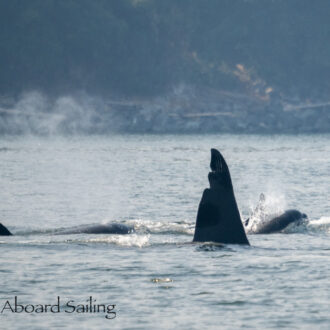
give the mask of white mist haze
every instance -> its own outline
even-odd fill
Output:
[[[100,107],[104,113],[109,107],[101,99],[92,97],[82,94],[77,97],[75,96],[64,95],[53,100],[39,92],[33,91],[34,92],[23,93],[14,104],[7,108],[0,107],[0,134],[21,134],[44,135],[56,135],[75,134],[95,132],[99,132],[101,126],[105,126],[99,114]],[[112,123],[107,116],[110,125]]]
[[[246,94],[241,94],[191,86],[182,83],[175,86],[171,91],[161,96],[144,98],[125,98],[112,95],[106,96],[97,96],[83,92],[74,93],[60,96],[55,98],[37,91],[25,92],[14,100],[0,98],[0,135],[77,135],[124,133],[150,133],[155,134],[162,133],[244,133],[263,134],[327,132],[329,128],[329,112],[326,103],[319,103],[295,106],[289,103],[271,100],[260,100]]]
[[[178,131],[191,124],[188,119],[180,115],[186,112],[200,112],[200,105],[196,105],[196,94],[194,90],[183,85],[179,85],[170,93],[161,97],[153,98],[146,100],[132,100],[113,98],[104,98],[97,96],[92,96],[82,92],[71,95],[64,95],[54,99],[38,91],[23,92],[15,101],[0,99],[0,135],[50,135],[101,134],[108,134],[120,132],[153,132],[151,133]],[[194,119],[193,127],[199,127],[198,122]]]

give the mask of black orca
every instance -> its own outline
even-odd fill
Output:
[[[66,234],[79,234],[83,233],[88,234],[128,234],[133,232],[134,228],[133,227],[118,223],[111,223],[107,224],[104,224],[88,225],[69,228],[64,228],[55,233],[59,235]]]
[[[12,234],[7,228],[0,223],[0,236],[11,236]]]
[[[83,234],[81,233],[90,234],[128,234],[134,231],[133,227],[118,223],[108,223],[110,224],[89,225],[74,227],[61,229],[53,233],[57,235],[76,234]],[[12,234],[7,228],[0,223],[0,236],[11,236]]]
[[[210,162],[211,171],[208,175],[208,179],[210,184],[210,188],[204,190],[202,198],[198,210],[195,230],[193,242],[211,242],[229,244],[249,244],[240,216],[235,197],[229,170],[225,160],[219,151],[215,149],[211,149],[211,164]]]
[[[258,234],[266,234],[279,232],[286,228],[289,224],[294,223],[298,224],[307,219],[307,215],[297,210],[286,210],[283,214],[273,217],[266,221],[262,222],[249,231],[249,233]],[[247,219],[244,224],[247,227],[249,223],[249,219]]]
[[[289,224],[293,223],[300,224],[307,219],[307,215],[296,210],[288,210],[281,214],[271,214],[267,211],[266,202],[266,196],[262,193],[260,195],[258,204],[253,213],[251,218],[258,221],[252,221],[252,225],[250,222],[250,218],[244,221],[244,225],[247,230],[249,234],[266,234],[273,233],[281,231],[286,228]]]

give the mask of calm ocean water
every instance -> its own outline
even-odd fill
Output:
[[[0,237],[0,277],[0,329],[35,329],[68,327],[72,329],[226,329],[249,328],[330,329],[330,202],[330,135],[272,136],[219,135],[198,136],[164,135],[160,136],[140,135],[121,136],[58,138],[0,138],[0,194],[1,206],[0,221],[17,235],[10,237]],[[222,152],[230,168],[237,202],[243,218],[247,217],[257,202],[260,192],[266,193],[270,208],[278,209],[296,208],[308,214],[310,222],[304,227],[290,228],[284,233],[268,235],[248,235],[252,247],[191,244],[197,210],[203,189],[207,187],[211,146]],[[55,229],[84,224],[114,222],[133,224],[137,232],[130,235],[54,235]],[[55,304],[60,296],[60,312],[13,313],[7,308],[3,310],[7,300],[12,306],[16,295],[19,304]],[[85,304],[91,295],[94,304],[114,305],[115,319],[106,319],[114,314],[88,312],[82,308],[78,311],[78,305]],[[66,305],[70,301],[76,307],[75,312]]]

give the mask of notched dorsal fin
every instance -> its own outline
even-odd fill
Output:
[[[211,158],[210,167],[212,172],[210,174],[209,172],[209,177],[210,185],[212,186],[217,183],[226,187],[232,187],[231,178],[228,166],[224,158],[220,152],[216,149],[212,148],[211,151]]]
[[[212,148],[211,151],[211,158],[210,167],[213,172],[222,172],[223,168],[222,159],[220,152],[217,150]]]

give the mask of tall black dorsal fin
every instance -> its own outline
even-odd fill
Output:
[[[211,149],[211,161],[210,165],[212,172],[209,173],[210,189],[205,189],[198,210],[194,237],[193,241],[198,242],[212,242],[230,244],[249,244],[240,216],[232,187],[229,169],[225,160],[219,151],[215,149]]]

